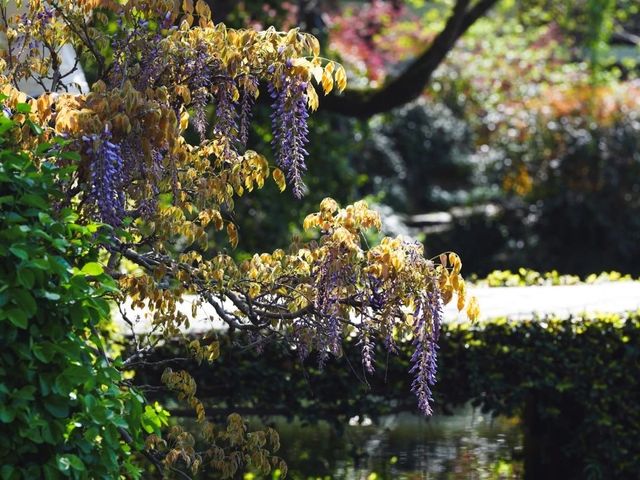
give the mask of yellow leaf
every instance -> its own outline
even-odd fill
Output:
[[[346,72],[343,66],[339,64],[335,72],[334,77],[338,87],[338,89],[341,93],[346,87],[347,83]]]
[[[258,296],[261,290],[261,288],[259,284],[255,283],[251,283],[250,285],[249,292],[250,296],[254,298]]]
[[[303,222],[303,226],[304,230],[308,230],[317,226],[318,225],[319,217],[317,213],[312,213],[314,214],[310,214],[305,218]]]
[[[317,109],[319,105],[319,99],[314,87],[313,87],[311,83],[309,82],[307,86],[307,101],[309,108],[313,111],[317,110]]]
[[[321,83],[323,75],[323,69],[321,66],[317,65],[318,66],[313,67],[311,71],[311,72],[317,83]]]
[[[453,291],[452,287],[448,284],[447,284],[440,288],[442,289],[441,290],[443,302],[446,306],[451,300],[453,296]]]
[[[288,32],[286,37],[285,38],[285,42],[289,44],[293,43],[297,38],[298,32],[299,32],[299,28],[294,28]]]
[[[449,252],[449,261],[452,266],[455,273],[457,273],[461,271],[462,264],[461,260],[459,256],[453,252]]]
[[[321,201],[320,206],[320,210],[324,213],[332,214],[338,210],[339,206],[337,202],[333,199],[329,197],[326,197]]]
[[[210,211],[204,210],[199,213],[198,218],[199,219],[202,226],[205,227],[208,225],[211,220],[211,216],[209,212]]]
[[[286,181],[284,173],[278,168],[274,168],[272,175],[274,180],[279,188],[281,192],[285,190],[286,186]]]
[[[188,112],[184,111],[183,111],[180,117],[180,130],[182,131],[186,130],[186,129],[188,125],[189,116]]]
[[[191,93],[187,85],[182,84],[175,87],[175,92],[182,97],[185,104],[189,104],[191,101]]]
[[[211,211],[210,212],[210,213],[213,218],[214,223],[215,227],[217,230],[221,230],[223,227],[224,223],[221,215],[219,211],[215,210]]]
[[[203,0],[198,0],[195,7],[197,14],[207,20],[211,19],[211,12],[210,8],[207,3]]]
[[[324,92],[325,96],[326,95],[332,91],[333,87],[333,79],[330,72],[329,73],[326,67],[323,72],[322,79],[321,81]]]
[[[462,311],[465,305],[465,296],[459,293],[458,296],[457,303],[457,307],[458,311]]]
[[[315,36],[309,35],[308,34],[307,38],[309,46],[311,51],[314,56],[318,56],[320,53],[320,44],[318,40]]]
[[[477,301],[476,297],[471,297],[467,307],[467,315],[471,321],[475,321],[479,318],[480,312],[479,305]]]
[[[227,232],[231,246],[236,249],[238,242],[238,234],[236,226],[232,223],[228,223],[227,226]]]
[[[190,14],[193,13],[194,8],[193,1],[194,0],[183,0],[182,7],[183,11]]]

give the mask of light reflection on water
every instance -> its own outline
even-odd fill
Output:
[[[469,407],[457,410],[453,416],[437,415],[429,419],[407,414],[384,418],[376,425],[349,425],[341,436],[325,422],[310,427],[275,419],[275,426],[280,434],[282,449],[277,453],[286,460],[289,467],[289,478],[296,480],[318,479],[325,480],[475,480],[506,480],[523,478],[522,463],[518,458],[522,447],[522,434],[517,420],[491,417]],[[246,478],[261,478],[250,476]]]

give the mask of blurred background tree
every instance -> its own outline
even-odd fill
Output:
[[[640,228],[637,221],[639,181],[638,67],[640,36],[640,8],[636,1],[590,0],[551,2],[544,0],[463,1],[377,0],[347,2],[327,1],[215,2],[214,13],[230,24],[287,28],[297,23],[318,35],[328,58],[339,57],[348,70],[350,88],[342,95],[328,96],[311,126],[311,152],[307,177],[310,195],[302,201],[275,199],[275,189],[266,189],[240,205],[241,249],[248,251],[282,245],[307,211],[318,201],[313,192],[324,191],[343,202],[367,194],[391,219],[396,233],[423,234],[427,250],[433,253],[448,245],[463,253],[468,269],[482,275],[493,269],[527,267],[581,274],[613,268],[632,273],[640,273]],[[252,132],[251,143],[261,146],[269,142],[266,113]],[[266,200],[281,221],[275,223],[259,217],[251,202]]]

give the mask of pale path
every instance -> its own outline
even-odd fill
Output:
[[[640,282],[623,281],[567,286],[500,287],[478,287],[469,289],[471,295],[476,295],[480,304],[481,314],[481,319],[489,319],[499,317],[522,318],[531,317],[536,314],[541,315],[557,315],[563,317],[584,312],[590,313],[601,312],[612,313],[640,309]],[[454,305],[449,304],[445,311],[445,315],[448,320],[461,320],[465,317],[458,313]]]
[[[571,314],[603,312],[608,313],[621,312],[640,309],[640,282],[623,281],[585,285],[562,286],[508,287],[469,287],[469,295],[477,295],[480,306],[482,320],[500,317],[519,318],[530,318],[534,316],[554,315],[565,317]],[[190,331],[200,331],[224,327],[223,323],[215,318],[213,308],[206,305],[198,310],[195,320],[191,322]],[[465,320],[465,314],[456,312],[455,300],[445,308],[445,320],[450,321]],[[179,309],[190,318],[192,297],[187,296]],[[137,332],[149,331],[150,323],[141,319],[135,326]],[[132,320],[143,317],[143,311],[127,309],[126,314]],[[123,331],[128,333],[130,329],[122,320],[120,313],[115,313],[115,319],[122,327]]]

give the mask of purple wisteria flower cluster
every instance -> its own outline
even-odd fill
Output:
[[[120,145],[111,142],[111,132],[106,128],[100,136],[95,134],[82,137],[85,144],[85,151],[89,159],[90,189],[89,198],[97,207],[101,221],[113,226],[119,226],[125,214],[124,173],[124,163]]]
[[[362,364],[367,373],[372,374],[375,370],[375,345],[373,341],[374,332],[372,327],[369,323],[369,319],[365,313],[365,308],[361,308],[361,331],[358,343],[361,347]],[[386,295],[382,289],[382,282],[377,278],[370,275],[367,280],[367,287],[360,296],[360,301],[370,309],[374,313],[379,312],[383,309],[387,301]],[[397,353],[397,348],[390,332],[384,339],[384,345],[389,353]]]
[[[436,382],[438,340],[443,314],[443,303],[439,290],[435,289],[424,296],[417,305],[414,314],[415,323],[413,332],[414,336],[413,342],[415,349],[411,359],[412,366],[409,372],[415,375],[412,385],[412,390],[418,399],[418,408],[426,415],[433,414],[432,405],[433,400],[431,388]]]
[[[145,193],[139,201],[136,209],[131,212],[127,212],[127,214],[135,217],[139,216],[148,219],[155,213],[157,208],[158,196],[160,192],[159,185],[163,175],[163,162],[165,149],[153,148],[149,159],[145,155],[144,150],[140,137],[133,135],[129,135],[120,143],[121,153],[124,163],[124,172],[123,177],[124,183],[129,184],[138,181],[139,188],[144,189]]]
[[[186,105],[191,111],[191,122],[201,141],[205,141],[209,127],[207,106],[213,104],[215,108],[215,122],[211,132],[222,145],[222,156],[224,160],[231,160],[247,146],[249,127],[259,82],[257,77],[251,74],[245,74],[234,79],[225,74],[220,63],[202,43],[175,53],[180,61],[170,61],[162,53],[162,36],[145,21],[140,20],[112,43],[114,62],[109,75],[111,85],[122,85],[125,79],[130,79],[138,91],[169,83],[187,86],[190,98]],[[273,102],[272,120],[273,138],[272,144],[275,154],[277,167],[282,168],[295,198],[303,197],[305,187],[302,179],[306,169],[308,135],[308,111],[307,82],[294,75],[282,74],[267,84],[268,90]],[[283,60],[285,69],[292,69],[291,60]],[[274,65],[268,73],[273,74],[277,70]],[[131,52],[143,52],[136,56]]]
[[[214,135],[223,143],[223,158],[226,160],[231,160],[236,152],[236,147],[239,142],[238,133],[238,126],[236,104],[232,96],[232,88],[235,88],[233,83],[231,80],[218,84],[217,91],[215,98],[216,102],[216,121],[213,130]]]
[[[242,148],[246,148],[249,136],[249,128],[254,106],[255,100],[253,93],[258,88],[259,82],[257,78],[253,76],[246,77],[242,91],[240,102],[240,117],[238,139]]]
[[[271,116],[272,120],[273,138],[272,145],[276,153],[276,163],[285,173],[288,181],[292,187],[293,195],[297,198],[302,198],[305,189],[302,177],[306,169],[305,158],[308,154],[305,147],[308,141],[307,83],[299,79],[282,75],[281,80],[281,85],[279,89],[271,82],[268,87],[270,96],[273,100]]]
[[[208,126],[206,107],[210,102],[212,97],[211,90],[215,70],[210,57],[203,45],[197,45],[195,49],[191,54],[187,56],[181,67],[180,76],[188,86],[191,93],[191,106],[193,110],[192,120],[194,128],[199,134],[201,141],[205,139]]]
[[[340,355],[340,343],[342,336],[342,324],[340,320],[339,290],[343,282],[347,281],[348,273],[343,265],[330,256],[319,266],[315,274],[315,282],[316,296],[314,308],[323,320],[322,325],[323,332],[317,336],[318,340],[319,364],[322,369],[329,355]]]

